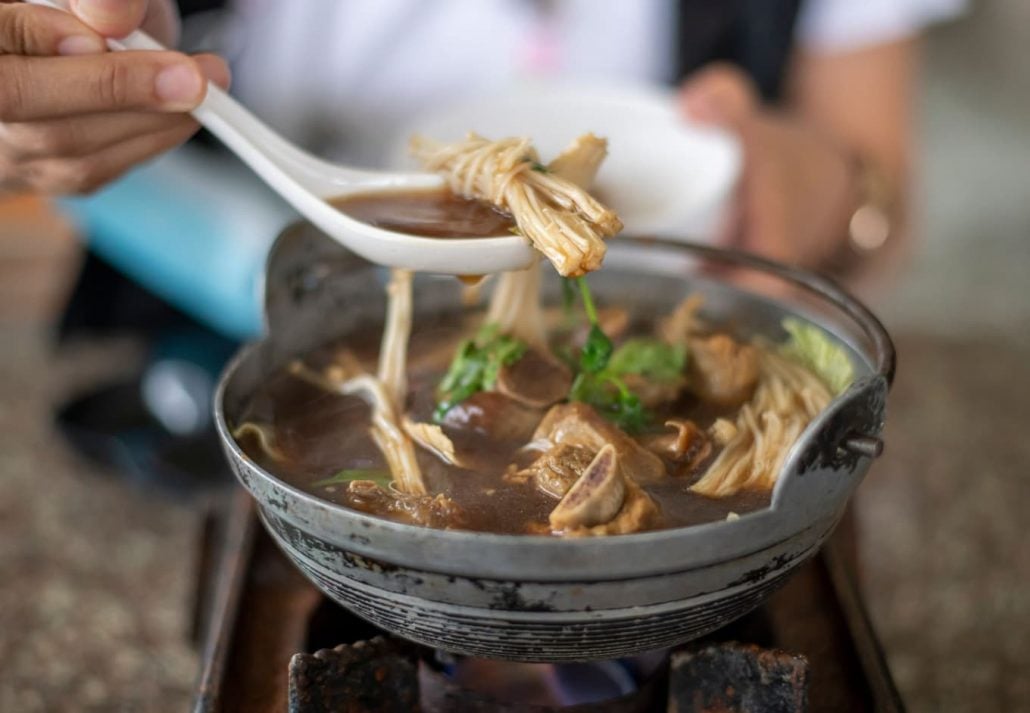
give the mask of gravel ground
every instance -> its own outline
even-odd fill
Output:
[[[0,327],[0,504],[0,710],[21,713],[72,711],[185,711],[196,670],[196,658],[188,641],[194,554],[199,524],[195,509],[167,501],[150,499],[82,463],[50,431],[50,409],[54,399],[72,384],[92,381],[135,354],[126,344],[79,350],[62,367],[48,353],[46,336],[37,328]]]
[[[1030,451],[1026,399],[1030,391],[1030,342],[1020,346],[1008,342],[902,335],[899,340],[899,375],[888,406],[887,451],[858,490],[859,547],[866,600],[886,650],[893,673],[911,711],[1030,711],[1030,678],[1026,674],[1025,657],[1030,648],[1030,534],[1023,519],[1030,510]]]

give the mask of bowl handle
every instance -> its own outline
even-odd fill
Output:
[[[826,513],[828,502],[842,508],[867,471],[872,460],[883,452],[882,437],[888,381],[884,374],[875,374],[853,383],[844,394],[834,401],[810,423],[787,456],[773,493],[773,508],[814,508]]]

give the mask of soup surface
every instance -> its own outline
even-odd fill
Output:
[[[331,204],[339,210],[356,219],[379,228],[419,236],[438,238],[460,238],[502,236],[510,236],[515,226],[511,217],[484,202],[462,198],[447,190],[384,192],[351,195],[331,200]]]
[[[535,460],[523,447],[547,410],[516,409],[483,392],[451,409],[442,427],[467,459],[463,467],[448,464],[423,448],[417,449],[418,461],[431,493],[445,493],[455,507],[443,513],[397,508],[396,503],[372,489],[358,493],[348,487],[351,480],[371,480],[385,486],[389,479],[388,465],[369,434],[371,409],[362,398],[329,393],[284,369],[271,376],[253,398],[242,420],[266,425],[278,457],[271,457],[256,437],[237,436],[246,453],[283,481],[330,501],[395,520],[448,528],[511,534],[548,533],[546,524],[558,498],[512,475]],[[685,462],[662,458],[667,477],[641,486],[658,507],[658,517],[642,529],[672,528],[724,519],[731,513],[743,513],[768,506],[770,494],[766,489],[744,490],[728,497],[710,498],[689,490],[719,451],[716,447],[701,459]],[[454,318],[449,326],[415,327],[410,341],[408,371],[409,388],[408,413],[413,419],[430,423],[437,399],[437,388],[458,346],[483,317]],[[735,410],[710,404],[684,391],[682,396],[657,408],[652,420],[655,425],[634,436],[640,443],[667,431],[662,425],[667,416],[688,417],[703,429]],[[367,370],[374,372],[379,332],[378,326],[304,356],[302,362],[313,369],[325,369],[343,356],[359,359]],[[645,332],[647,325],[633,325],[633,330]]]

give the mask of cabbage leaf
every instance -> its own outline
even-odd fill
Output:
[[[789,340],[783,345],[782,350],[784,355],[797,361],[812,370],[824,381],[834,394],[838,395],[848,388],[854,379],[854,365],[844,348],[830,337],[825,331],[814,325],[794,318],[783,319],[782,326],[789,336]]]

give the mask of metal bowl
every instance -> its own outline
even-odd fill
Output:
[[[743,515],[739,520],[604,538],[570,539],[437,530],[396,523],[330,503],[282,482],[248,458],[229,433],[256,387],[286,360],[383,316],[385,275],[304,224],[287,229],[273,248],[266,276],[267,338],[242,350],[225,371],[215,401],[217,425],[231,468],[257,501],[262,521],[289,558],[331,598],[385,630],[429,646],[457,653],[505,659],[541,661],[608,659],[675,645],[715,629],[753,609],[824,542],[838,522],[849,497],[880,450],[885,398],[894,368],[894,349],[881,324],[862,306],[825,279],[741,254],[707,247],[620,238],[612,242],[604,269],[590,282],[599,299],[661,314],[693,290],[704,292],[707,316],[727,320],[742,332],[783,339],[780,323],[785,315],[798,315],[822,325],[852,352],[857,381],[811,424],[788,454],[768,508]],[[457,280],[420,275],[416,285],[416,324],[453,317],[462,310]],[[554,298],[558,293],[557,279],[544,288]]]

